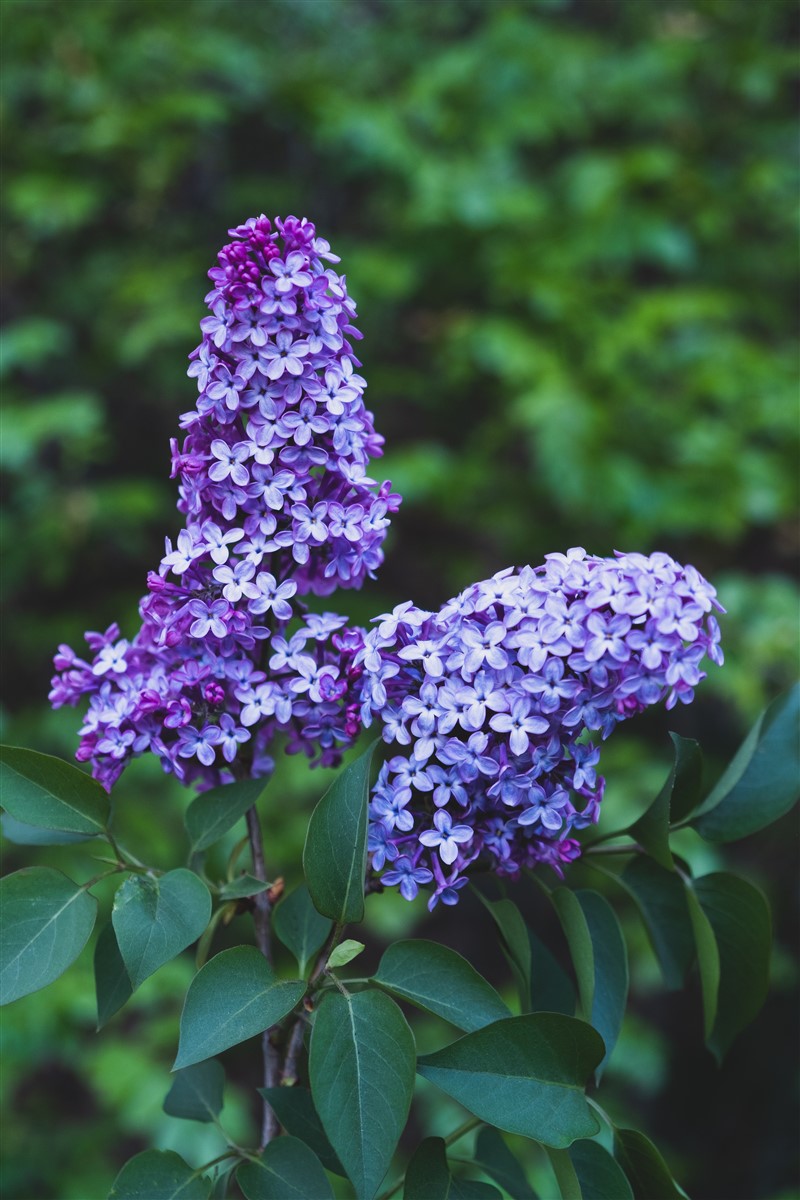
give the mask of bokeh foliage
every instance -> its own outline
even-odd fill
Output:
[[[698,566],[717,586],[730,613],[722,629],[728,660],[680,727],[728,751],[754,713],[795,673],[797,590],[789,575],[796,552],[797,462],[795,264],[789,239],[796,198],[793,85],[796,8],[789,0],[436,0],[185,0],[173,4],[146,0],[4,0],[2,84],[7,160],[3,205],[3,594],[14,623],[2,666],[10,739],[70,754],[75,714],[47,717],[44,705],[52,646],[119,617],[131,632],[144,576],[177,526],[166,445],[195,390],[184,374],[186,353],[197,343],[205,273],[227,227],[256,212],[308,214],[341,256],[360,309],[370,401],[387,442],[387,472],[405,495],[379,582],[336,603],[360,619],[408,597],[433,606],[473,579],[578,542],[597,552],[663,549]],[[73,974],[57,988],[61,1006],[37,1034],[34,1073],[18,1058],[4,1085],[20,1104],[20,1135],[38,1121],[37,1071],[86,1069],[93,1121],[134,1138],[143,1120],[112,1088],[101,1055],[126,1053],[109,1029],[103,1050],[73,1050],[63,1031],[86,1004]],[[643,1025],[619,1044],[634,1096],[649,1104],[671,1136],[670,1109],[692,1097],[651,1026]],[[35,1153],[8,1178],[9,1196],[95,1194],[71,1132],[50,1158]],[[184,797],[145,767],[120,792],[120,805],[139,803],[129,820],[167,854]],[[732,1179],[748,1195],[769,1195],[785,1183],[786,1147],[768,1121],[755,1117],[758,1177]],[[686,1140],[682,1145],[698,1196],[730,1195],[725,1186]],[[607,756],[648,786],[662,774],[630,740]],[[326,783],[291,762],[282,777],[300,796],[319,796]],[[276,838],[276,857],[287,865],[296,859],[301,818]],[[639,1018],[666,1016],[656,985],[643,978]],[[773,905],[792,863],[774,839]],[[170,1119],[157,1115],[144,1134],[170,1146]],[[665,730],[675,718],[646,724],[666,764]],[[13,1043],[31,1030],[14,1008],[5,1019]],[[153,1034],[137,1065],[163,1062],[163,1047]],[[642,796],[610,787],[608,804],[634,806]],[[778,936],[789,943],[792,930],[779,915]],[[110,1159],[120,1163],[132,1146],[115,1146]]]

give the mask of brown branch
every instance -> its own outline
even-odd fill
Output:
[[[259,949],[269,964],[272,965],[271,934],[271,903],[268,892],[264,891],[255,896],[253,912],[256,941]],[[246,818],[252,856],[253,872],[256,878],[266,882],[267,878],[261,829],[257,812],[254,806],[247,811]],[[262,1035],[263,1070],[264,1088],[271,1088],[277,1084],[280,1070],[279,1052],[272,1042],[271,1030],[267,1028]],[[277,1119],[265,1099],[263,1105],[261,1149],[277,1135],[279,1127]]]

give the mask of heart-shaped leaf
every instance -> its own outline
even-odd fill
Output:
[[[254,947],[241,946],[223,951],[208,962],[194,978],[187,994],[180,1022],[179,1050],[173,1069],[182,1068],[211,1057],[270,1028],[290,1012],[303,996],[306,986],[303,981],[278,981],[266,960]]]
[[[237,1181],[247,1200],[329,1200],[333,1200],[333,1192],[319,1160],[304,1142],[290,1136],[283,1136],[269,1144],[262,1153],[258,1161],[241,1164],[237,1171]]]
[[[301,975],[305,975],[309,962],[322,946],[329,934],[333,923],[318,912],[313,903],[306,884],[301,884],[285,897],[276,907],[273,914],[273,928],[278,938],[297,959]]]
[[[108,1196],[108,1200],[208,1200],[212,1186],[211,1180],[197,1174],[179,1155],[172,1151],[148,1150],[137,1155],[126,1163],[119,1173]]]
[[[116,893],[112,915],[112,922],[121,954],[134,989],[159,968],[199,938],[208,924],[211,914],[211,899],[207,887],[197,875],[187,869],[177,869],[157,878],[140,875],[131,875]]]
[[[99,1031],[124,1004],[134,992],[120,952],[112,924],[108,923],[97,937],[94,959],[95,984],[98,1020],[97,1025]]]

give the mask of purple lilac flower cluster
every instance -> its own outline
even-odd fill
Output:
[[[361,634],[346,630],[343,616],[309,614],[299,597],[311,593],[326,595],[338,587],[357,587],[379,567],[389,516],[401,503],[388,482],[379,486],[366,474],[370,458],[382,454],[382,441],[363,402],[364,385],[350,339],[360,337],[345,279],[324,263],[339,262],[310,222],[290,217],[273,224],[263,215],[229,231],[233,241],[221,250],[206,300],[211,314],[201,321],[203,340],[190,357],[199,392],[196,408],[182,416],[183,445],[172,442],[172,476],[179,478],[179,509],[187,518],[174,547],[170,541],[140,607],[142,627],[131,643],[121,638],[118,626],[86,637],[92,654],[82,660],[68,646],[59,647],[51,700],[55,706],[90,698],[77,758],[91,761],[94,774],[109,789],[132,756],[151,750],[182,780],[208,787],[235,774],[263,775],[273,768],[268,750],[278,729],[289,736],[288,746],[330,765],[359,729],[357,706],[347,702],[360,669],[353,665]]]
[[[371,867],[410,901],[422,885],[433,885],[429,906],[455,904],[472,865],[514,878],[522,868],[545,862],[558,871],[581,852],[571,833],[597,821],[605,781],[598,775],[599,749],[589,737],[607,738],[617,723],[664,699],[667,707],[691,701],[705,655],[721,664],[715,590],[691,567],[682,567],[665,554],[619,554],[613,559],[593,557],[580,548],[548,556],[542,568],[509,569],[470,587],[434,614],[405,603],[377,620],[354,660],[363,667],[362,718],[365,725],[380,719],[384,740],[407,750],[390,758],[382,768],[370,804]]]

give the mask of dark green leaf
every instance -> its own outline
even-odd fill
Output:
[[[718,947],[712,926],[691,886],[686,887],[686,897],[694,936],[698,967],[701,981],[704,1022],[704,1036],[708,1042],[716,1020],[720,977],[720,961]]]
[[[475,1162],[508,1193],[512,1200],[536,1200],[536,1196],[527,1180],[522,1167],[509,1149],[501,1135],[497,1130],[489,1126],[482,1126],[476,1139]]]
[[[331,785],[314,810],[309,824],[303,855],[303,867],[310,894],[317,909],[320,913],[342,924],[361,921],[364,913],[364,888],[367,848],[367,823],[370,767],[374,742],[360,757],[339,772]]]
[[[686,1194],[674,1180],[663,1158],[652,1142],[639,1132],[631,1129],[616,1129],[615,1134],[615,1155],[631,1184],[635,1200],[686,1200]]]
[[[347,996],[337,993],[326,996],[320,1004],[312,1032],[309,1069],[314,1102],[329,1139],[356,1190],[359,1200],[371,1200],[388,1168],[398,1140],[407,1120],[414,1084],[415,1045],[409,1026],[395,1002],[379,991],[366,991]]]
[[[385,951],[374,977],[375,982],[395,995],[443,1018],[459,1028],[468,1032],[511,1015],[507,1007],[497,993],[461,955],[446,947],[430,941],[417,939],[396,942]]]
[[[568,1152],[580,1185],[582,1200],[633,1200],[633,1191],[624,1173],[612,1155],[601,1145],[595,1141],[581,1140],[573,1143]]]
[[[666,985],[674,989],[681,988],[694,957],[694,937],[684,885],[676,872],[666,870],[648,856],[637,856],[628,863],[618,879],[635,901],[641,913],[649,938],[659,962]]]
[[[306,884],[301,884],[285,897],[276,908],[273,915],[273,928],[277,937],[297,959],[301,975],[305,975],[308,964],[324,943],[332,927],[332,922],[318,912],[313,903]]]
[[[16,872],[0,881],[0,1004],[5,1004],[44,987],[59,977],[75,960],[87,942],[95,922],[98,903],[91,895],[57,870],[43,867],[29,867]]]
[[[211,899],[207,887],[194,872],[181,868],[156,878],[137,874],[129,877],[116,893],[112,915],[112,920],[119,948],[134,989],[159,968],[199,938],[208,924],[211,914]]]
[[[240,946],[223,951],[210,960],[196,975],[189,988],[181,1015],[179,1049],[173,1069],[178,1069],[209,1058],[264,1031],[287,1015],[304,995],[306,985],[301,981],[278,981],[266,960],[254,947]]]
[[[559,1191],[560,1200],[582,1200],[581,1185],[567,1149],[559,1149],[547,1148],[548,1156],[555,1175]]]
[[[537,1012],[542,1011],[562,1013],[573,1017],[576,1007],[576,997],[575,988],[572,980],[548,948],[532,930],[528,929],[531,960],[531,1010]]]
[[[766,997],[768,987],[771,940],[771,920],[768,904],[760,890],[740,877],[723,873],[714,873],[695,880],[693,886],[696,897],[713,931],[719,953],[719,980],[716,1018],[708,1041],[709,1047],[719,1061],[723,1058],[735,1037],[758,1013]]]
[[[319,1160],[303,1142],[291,1136],[283,1136],[270,1143],[262,1153],[258,1162],[247,1162],[240,1165],[237,1171],[237,1181],[247,1200],[333,1200],[333,1193]]]
[[[133,991],[117,942],[112,923],[108,923],[99,934],[95,947],[94,964],[96,996],[98,1020],[97,1025],[98,1031],[127,1002]]]
[[[408,1164],[405,1175],[403,1200],[449,1200],[450,1194],[451,1177],[446,1157],[446,1149],[444,1139],[437,1137],[430,1137],[423,1140],[418,1146]]]
[[[521,1134],[555,1147],[565,1147],[577,1138],[593,1136],[600,1128],[583,1095],[587,1080],[604,1056],[604,1045],[596,1031],[583,1022],[560,1014],[539,1013],[505,1019],[466,1035],[441,1051],[419,1058],[418,1071],[482,1120],[508,1132]]]
[[[505,898],[497,901],[488,901],[476,890],[477,894],[491,914],[501,933],[507,949],[507,956],[511,965],[520,997],[521,1007],[525,1013],[531,1010],[531,948],[528,930],[523,917],[515,903]]]
[[[222,1109],[225,1078],[223,1067],[216,1059],[210,1059],[176,1072],[171,1088],[164,1101],[163,1108],[167,1114],[179,1118],[204,1122],[212,1122]]]
[[[627,831],[665,869],[672,870],[674,865],[669,843],[669,825],[678,821],[693,811],[699,801],[702,782],[702,756],[698,742],[671,733],[674,750],[674,762],[668,778],[656,799],[648,809]]]
[[[740,839],[767,826],[789,811],[798,799],[800,774],[800,683],[773,702],[760,717],[721,778],[690,823],[707,841],[726,842]]]
[[[0,747],[0,788],[3,806],[13,817],[26,824],[64,832],[94,836],[105,830],[109,814],[108,796],[100,784],[75,766],[55,757],[16,747]]]
[[[576,971],[584,1016],[599,1032],[606,1046],[606,1053],[597,1073],[598,1079],[616,1044],[625,1010],[628,987],[628,970],[626,945],[617,919],[609,903],[597,892],[590,890],[571,891],[565,888],[558,888],[553,897],[569,943]]]
[[[226,883],[220,887],[219,896],[221,901],[251,897],[266,890],[271,886],[270,882],[259,880],[250,874],[242,874],[233,880]]]
[[[148,1150],[137,1155],[126,1163],[119,1173],[108,1196],[108,1200],[208,1200],[212,1185],[211,1180],[198,1175],[179,1155],[172,1151]]]
[[[503,1200],[500,1192],[490,1184],[480,1181],[452,1177],[448,1200]]]
[[[345,966],[363,952],[365,948],[365,944],[353,939],[346,939],[333,949],[330,954],[327,961],[327,968],[331,970]]]
[[[329,1142],[314,1105],[310,1090],[298,1085],[288,1087],[258,1088],[259,1093],[267,1100],[280,1123],[287,1133],[298,1138],[311,1148],[326,1169],[344,1176],[346,1173]]]
[[[0,827],[5,838],[13,843],[21,845],[67,845],[85,842],[96,836],[93,834],[82,834],[62,832],[56,830],[46,829],[19,821],[6,812],[2,812],[0,816]]]
[[[220,839],[255,804],[267,785],[268,780],[261,778],[243,780],[214,788],[202,793],[193,800],[185,814],[185,823],[191,842],[192,852],[203,851]]]

